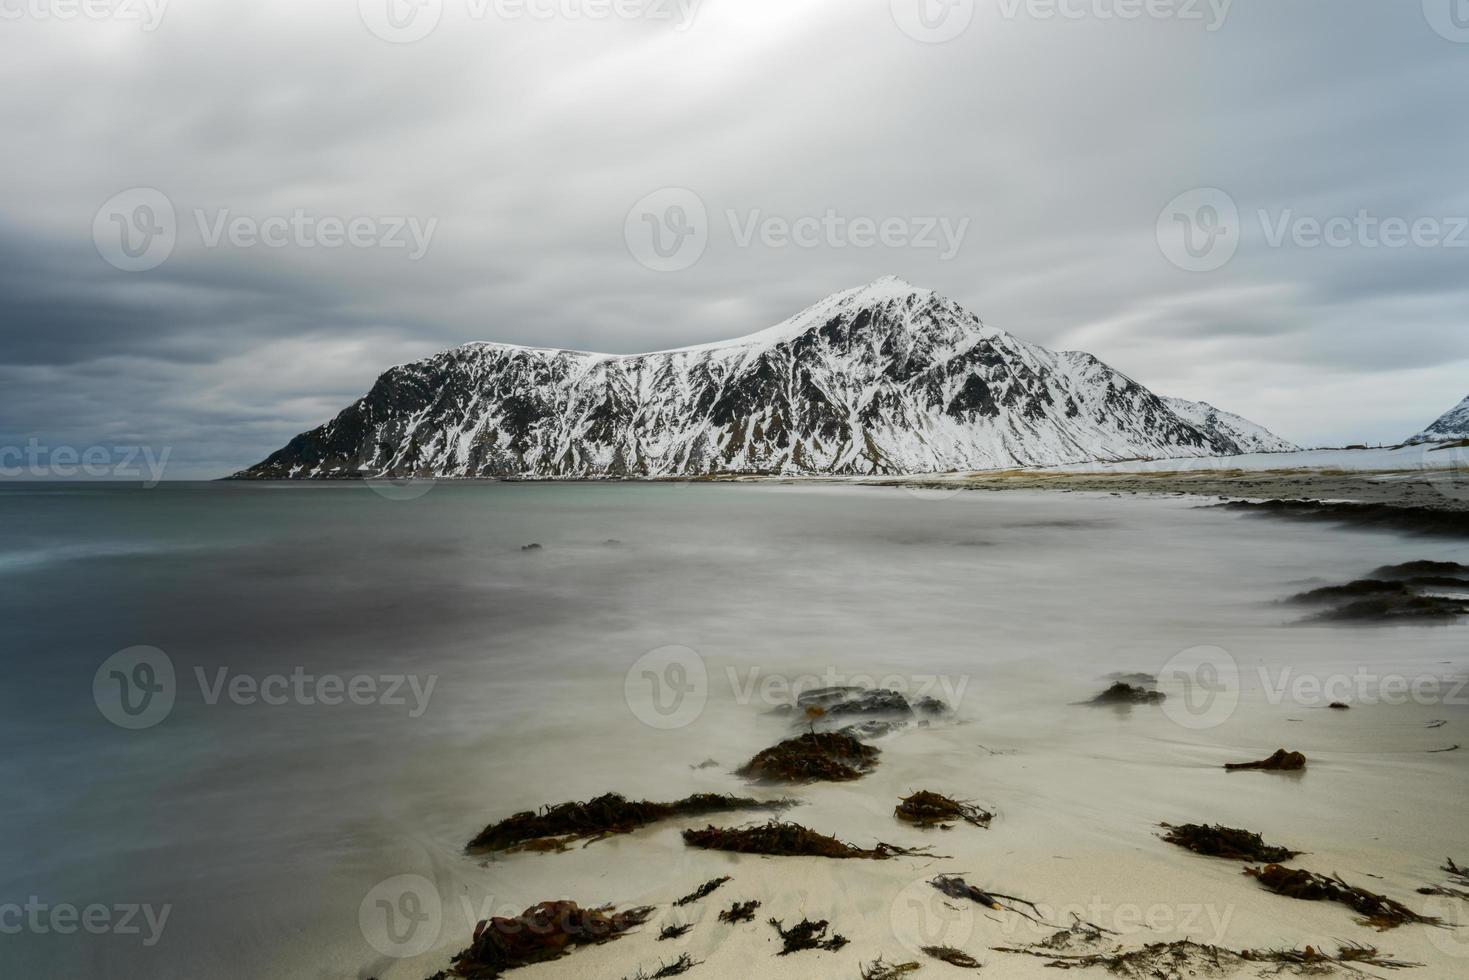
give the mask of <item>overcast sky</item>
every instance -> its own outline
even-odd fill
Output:
[[[170,477],[219,476],[254,462],[363,394],[384,368],[472,340],[631,353],[716,340],[765,328],[832,292],[893,273],[954,298],[992,325],[1053,349],[1086,349],[1160,393],[1212,401],[1306,445],[1404,439],[1469,393],[1469,125],[1469,14],[1448,0],[720,0],[250,0],[0,0],[0,446],[147,446],[171,451]]]

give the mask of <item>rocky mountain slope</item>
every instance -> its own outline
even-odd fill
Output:
[[[1469,398],[1466,399],[1409,440],[1409,444],[1433,442],[1448,442],[1469,439]]]
[[[1054,353],[987,326],[954,302],[890,277],[830,297],[780,325],[736,340],[655,353],[623,356],[485,343],[468,344],[384,373],[365,397],[237,477],[245,478],[682,476],[723,472],[782,474],[903,474],[1117,459],[1221,455],[1294,448],[1252,423],[1203,404],[1162,398],[1087,353]]]

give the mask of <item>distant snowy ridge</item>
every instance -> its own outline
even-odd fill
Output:
[[[1467,398],[1407,442],[1411,444],[1430,442],[1445,442],[1469,439],[1469,398]]]
[[[1299,447],[1275,435],[1263,427],[1240,416],[1224,411],[1204,402],[1196,402],[1166,396],[1161,400],[1183,419],[1206,433],[1234,441],[1243,453],[1277,453],[1297,451]]]
[[[892,277],[831,296],[775,327],[735,340],[640,355],[612,355],[487,343],[472,343],[384,373],[365,397],[236,477],[248,479],[390,477],[665,477],[719,473],[893,475],[1146,458],[1195,457],[1294,448],[1253,423],[1200,403],[1161,398],[1087,353],[1054,353],[984,324],[957,304]]]

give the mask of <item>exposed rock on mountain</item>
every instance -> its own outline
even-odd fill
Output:
[[[1054,353],[986,325],[953,302],[890,277],[828,298],[780,325],[737,340],[648,354],[612,355],[477,342],[387,371],[364,398],[237,477],[257,479],[387,477],[654,477],[736,472],[776,474],[904,474],[1120,459],[1218,455],[1293,447],[1250,422],[1205,405],[1160,397],[1087,353]]]
[[[1408,443],[1448,442],[1469,439],[1469,397],[1468,397],[1421,432],[1410,439]]]

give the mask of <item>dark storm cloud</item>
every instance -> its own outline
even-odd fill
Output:
[[[445,0],[439,27],[417,43],[393,44],[371,34],[353,3],[174,1],[151,33],[129,23],[27,18],[0,22],[0,166],[0,439],[86,445],[124,438],[173,448],[174,475],[218,475],[253,461],[359,396],[385,367],[473,339],[628,352],[710,341],[764,328],[827,294],[892,272],[944,292],[1000,328],[1055,348],[1085,348],[1160,391],[1210,400],[1306,443],[1402,438],[1469,392],[1469,344],[1462,329],[1468,249],[1272,246],[1264,229],[1283,218],[1469,216],[1460,170],[1469,139],[1459,122],[1469,49],[1433,31],[1420,3],[1343,5],[1332,0],[1234,0],[1221,24],[1107,17],[1116,0],[1071,2],[1080,17],[1044,17],[1044,7],[979,0],[969,29],[946,44],[920,44],[897,27],[890,0],[703,0],[689,29],[661,21],[475,18],[470,0]],[[933,248],[740,245],[725,212],[737,221],[815,217],[967,221],[957,256]],[[299,212],[311,220],[412,218],[434,227],[422,257],[383,247],[240,246],[210,238],[219,221],[284,219]],[[695,190],[711,217],[709,248],[691,269],[661,275],[634,262],[622,233],[633,203],[665,186]],[[1159,213],[1176,194],[1208,186],[1225,190],[1241,213],[1239,250],[1224,267],[1199,274],[1170,265],[1154,234]],[[160,267],[130,274],[106,264],[92,243],[93,220],[105,200],[134,187],[157,188],[178,213],[177,245]],[[569,0],[537,9],[580,10]]]

